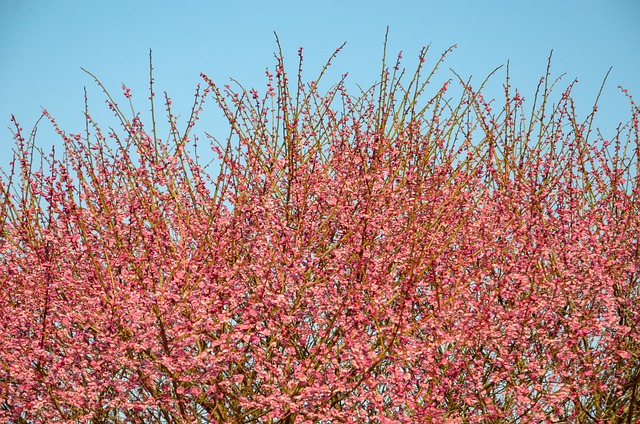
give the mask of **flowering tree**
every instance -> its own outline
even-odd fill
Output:
[[[428,96],[436,67],[425,77],[426,48],[410,81],[404,81],[399,58],[394,67],[383,62],[380,82],[357,96],[348,95],[343,80],[322,95],[317,81],[290,83],[280,52],[264,93],[220,87],[203,75],[207,87],[198,96],[185,130],[180,130],[166,98],[170,137],[157,137],[152,83],[152,127],[145,126],[137,113],[127,116],[107,93],[107,102],[123,126],[105,135],[87,112],[85,134],[66,133],[45,113],[62,138],[64,152],[38,155],[33,142],[15,122],[16,155],[0,186],[0,419],[13,423],[83,422],[98,423],[310,423],[355,422],[385,423],[634,422],[640,418],[638,347],[640,251],[639,110],[631,98],[631,121],[607,139],[591,130],[595,111],[581,121],[575,113],[569,87],[551,106],[552,82],[547,71],[530,106],[505,80],[503,105],[498,112],[466,81],[447,81]],[[206,98],[212,97],[226,115],[232,132],[226,140],[210,139],[220,167],[214,175],[187,152],[198,139],[190,133]],[[462,92],[456,102],[447,93],[454,82]]]

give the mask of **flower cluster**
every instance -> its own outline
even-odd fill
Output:
[[[593,113],[582,121],[575,115],[569,88],[553,106],[549,73],[541,81],[532,106],[506,81],[502,108],[461,80],[436,84],[424,70],[426,49],[410,81],[403,81],[400,65],[383,66],[380,82],[358,96],[348,95],[344,79],[323,94],[316,81],[290,83],[281,52],[262,96],[255,90],[219,86],[207,78],[184,131],[180,131],[166,99],[170,134],[164,141],[135,114],[128,118],[110,96],[108,103],[123,125],[105,136],[87,112],[87,134],[65,134],[46,113],[63,140],[63,154],[36,155],[33,140],[15,123],[16,155],[0,186],[0,421],[16,423],[82,422],[101,423],[385,423],[634,422],[639,419],[640,213],[638,107],[632,101],[631,121],[606,140],[592,131]],[[205,98],[212,98],[227,117],[232,133],[226,140],[210,139],[219,170],[212,174],[187,153],[198,138],[190,135]],[[449,94],[457,83],[461,94],[454,101]]]

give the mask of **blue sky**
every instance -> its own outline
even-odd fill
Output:
[[[511,83],[531,99],[539,78],[544,74],[549,53],[553,49],[552,73],[556,76],[566,72],[564,87],[576,78],[580,81],[574,90],[579,113],[588,113],[608,69],[613,67],[601,101],[599,124],[607,134],[630,116],[628,102],[616,87],[621,85],[640,98],[640,2],[636,0],[440,1],[302,1],[206,1],[120,0],[100,1],[78,0],[0,0],[0,166],[7,166],[11,150],[10,114],[14,114],[25,129],[30,130],[44,106],[67,132],[83,131],[83,87],[87,87],[92,113],[108,121],[103,95],[81,66],[96,74],[113,94],[119,95],[122,82],[131,87],[138,109],[147,112],[148,52],[153,50],[157,92],[168,91],[173,100],[175,113],[187,116],[201,71],[221,84],[233,77],[247,87],[264,87],[264,68],[274,66],[275,32],[279,35],[291,71],[295,71],[297,47],[305,47],[305,75],[313,80],[333,51],[344,41],[348,43],[333,65],[333,81],[348,71],[348,83],[369,86],[378,78],[385,28],[390,26],[388,52],[392,58],[402,49],[408,67],[412,66],[422,45],[432,44],[428,61],[433,64],[448,46],[458,45],[434,80],[441,83],[453,76],[449,67],[478,84],[495,68],[510,61]],[[227,128],[217,115],[212,101],[197,130],[225,136]],[[46,149],[59,142],[45,123],[40,128],[37,144]],[[500,96],[504,69],[494,77],[486,97]]]

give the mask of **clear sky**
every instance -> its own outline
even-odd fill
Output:
[[[118,98],[122,82],[131,87],[138,109],[147,112],[148,52],[153,51],[157,92],[168,91],[174,102],[174,111],[187,117],[201,71],[219,83],[226,83],[231,76],[248,87],[264,87],[264,68],[274,66],[275,30],[278,34],[292,73],[295,69],[297,47],[304,47],[307,78],[313,79],[334,50],[346,40],[346,47],[334,63],[334,80],[347,71],[349,83],[369,86],[378,78],[385,28],[390,27],[388,51],[392,58],[402,49],[410,67],[422,46],[432,44],[428,61],[433,64],[444,50],[454,44],[458,46],[436,78],[439,83],[452,77],[449,67],[478,84],[493,69],[510,61],[511,83],[531,99],[539,78],[544,74],[549,53],[553,48],[552,75],[567,73],[563,87],[576,78],[580,81],[574,91],[580,114],[588,113],[608,69],[613,67],[601,102],[599,124],[610,134],[619,122],[629,120],[628,102],[616,87],[621,84],[640,99],[640,0],[526,0],[381,1],[377,0],[270,1],[58,0],[0,0],[0,166],[7,166],[11,150],[10,114],[14,114],[25,129],[30,130],[44,106],[69,133],[83,131],[83,86],[88,87],[90,107],[96,116],[106,116],[104,98],[90,77],[79,68],[83,67],[97,75]],[[210,113],[199,125],[199,133],[226,134],[224,123]],[[45,148],[57,142],[45,123],[39,131],[38,144]],[[499,96],[504,70],[495,75],[489,96]],[[216,109],[211,101],[208,109]]]

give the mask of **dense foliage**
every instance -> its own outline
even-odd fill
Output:
[[[207,78],[184,130],[180,130],[166,98],[170,137],[157,136],[152,89],[152,126],[145,126],[138,113],[126,114],[107,93],[108,103],[123,126],[104,134],[88,112],[86,133],[65,133],[45,111],[63,140],[63,153],[40,154],[15,123],[16,154],[0,185],[0,420],[13,423],[89,422],[94,423],[293,423],[634,422],[639,419],[640,215],[638,108],[631,100],[631,121],[608,138],[591,129],[595,112],[581,120],[575,115],[570,86],[551,104],[553,82],[547,72],[529,103],[506,81],[500,109],[462,78],[435,86],[423,69],[427,50],[422,50],[417,71],[407,80],[400,67],[383,64],[380,82],[356,96],[348,94],[343,80],[322,95],[317,82],[288,81],[281,53],[264,93],[218,86]],[[213,98],[228,118],[232,134],[225,140],[210,138],[218,162],[204,168],[189,151],[198,140],[191,132],[206,98]],[[459,87],[458,101],[450,98],[451,87]]]

